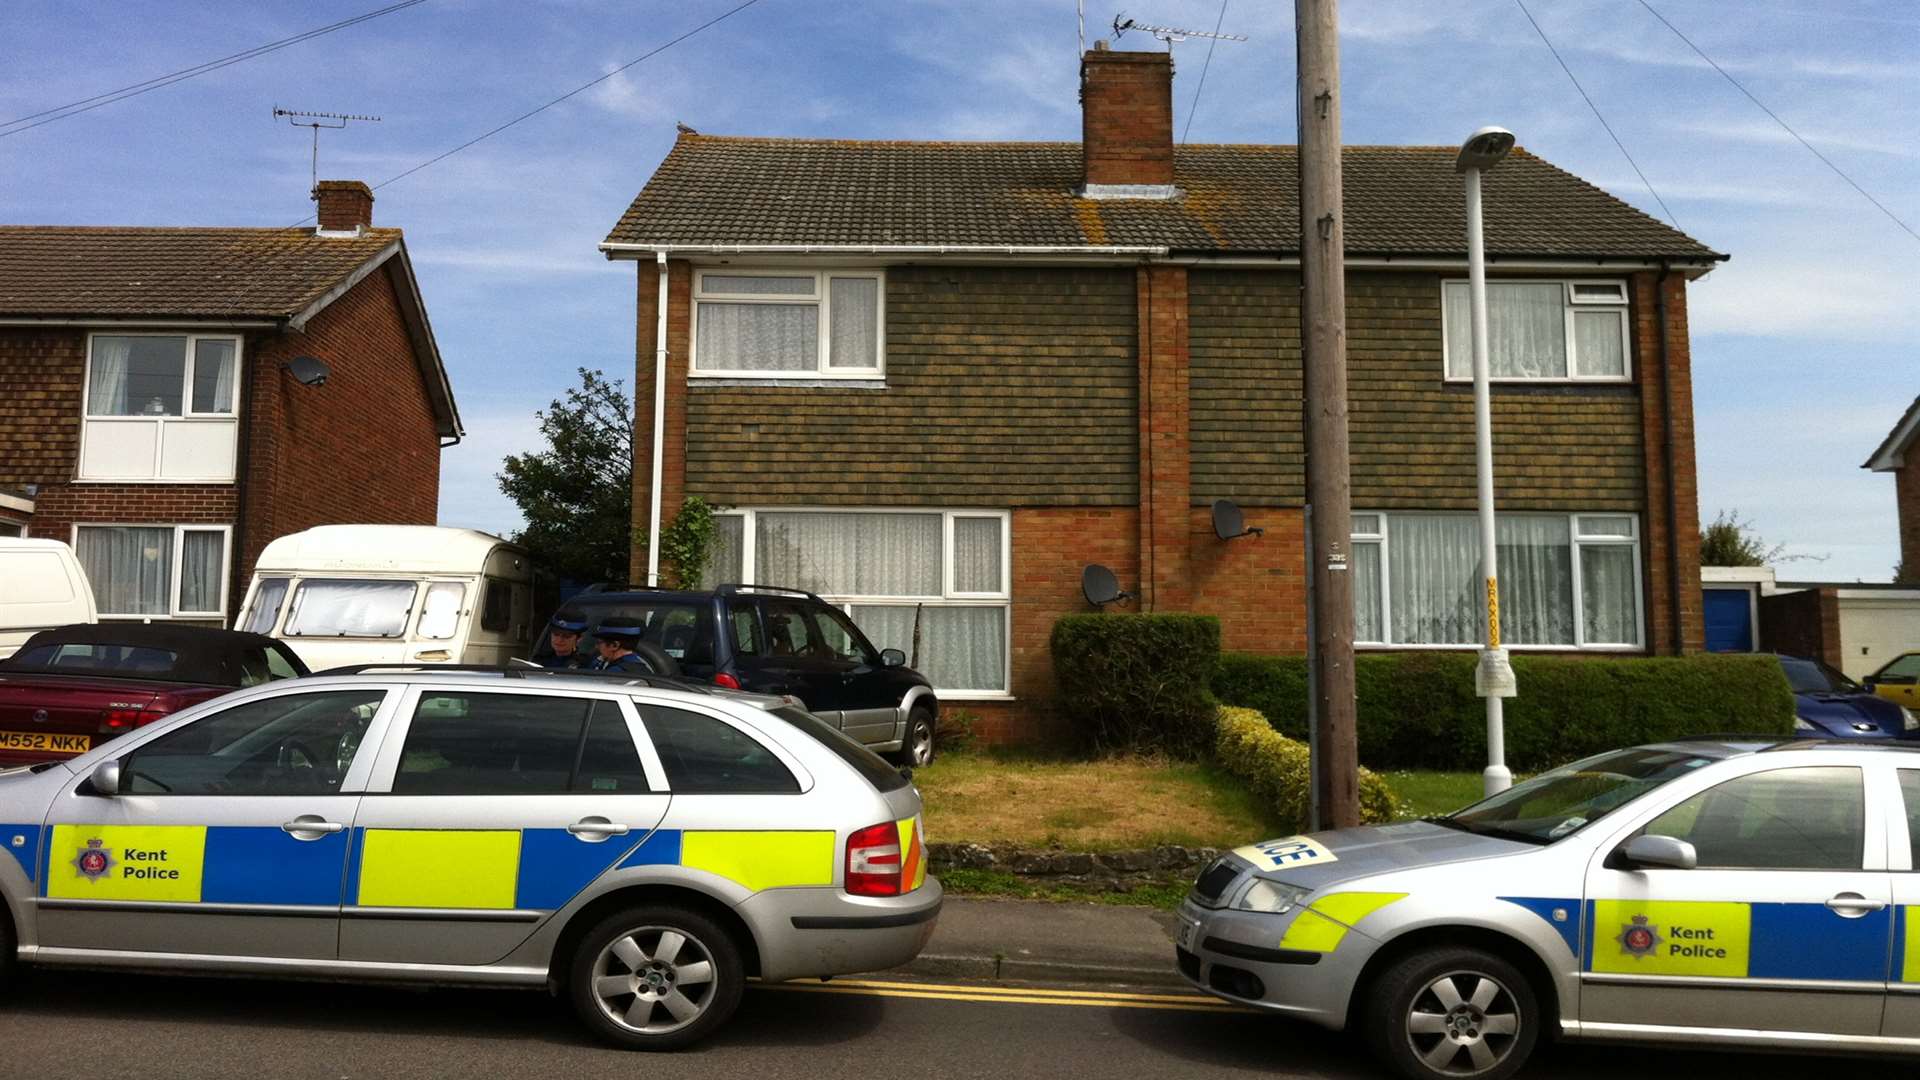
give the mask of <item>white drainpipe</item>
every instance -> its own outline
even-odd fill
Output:
[[[658,274],[654,404],[652,432],[650,507],[647,584],[657,587],[659,583],[659,555],[661,524],[665,410],[664,396],[666,391],[668,277],[667,252],[661,249],[656,251]]]

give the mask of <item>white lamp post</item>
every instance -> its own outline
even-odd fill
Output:
[[[1515,679],[1500,637],[1497,570],[1497,538],[1495,521],[1490,412],[1488,338],[1484,243],[1481,198],[1481,174],[1505,157],[1515,143],[1515,135],[1501,127],[1484,127],[1474,132],[1462,145],[1456,160],[1456,170],[1464,174],[1469,255],[1471,325],[1479,528],[1484,589],[1483,647],[1476,673],[1476,692],[1486,700],[1488,763],[1483,774],[1483,791],[1488,796],[1510,788],[1512,776],[1504,761],[1503,699],[1516,695]]]

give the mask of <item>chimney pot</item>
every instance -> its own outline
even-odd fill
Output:
[[[356,180],[325,180],[317,183],[311,195],[317,206],[318,229],[322,232],[354,233],[372,226],[373,192],[364,182]]]
[[[1081,97],[1083,112],[1083,192],[1091,197],[1167,197],[1173,193],[1174,174],[1172,88],[1172,57],[1165,52],[1113,51],[1102,40],[1082,56]]]

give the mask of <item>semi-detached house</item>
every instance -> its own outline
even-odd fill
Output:
[[[637,263],[636,533],[650,526],[657,355],[664,355],[661,502],[667,518],[688,494],[722,506],[714,578],[806,588],[847,607],[877,645],[909,649],[919,620],[919,661],[948,701],[976,712],[990,737],[1022,738],[1053,691],[1047,637],[1059,615],[1087,610],[1079,582],[1090,562],[1113,568],[1141,610],[1216,613],[1228,648],[1298,654],[1306,649],[1297,157],[1293,146],[1173,144],[1170,57],[1097,48],[1082,57],[1082,143],[877,142],[683,135],[601,246],[608,257]],[[1504,633],[1518,649],[1672,655],[1702,647],[1686,287],[1725,257],[1523,149],[1485,178]],[[1469,648],[1477,639],[1475,499],[1463,192],[1451,147],[1350,146],[1344,153],[1356,622],[1363,649]],[[1209,506],[1229,498],[1264,535],[1217,539]]]
[[[460,419],[399,229],[372,227],[372,192],[358,181],[322,181],[315,190],[318,227],[292,229],[0,226],[0,535],[43,536],[72,544],[89,574],[101,617],[227,622],[241,599],[254,559],[271,539],[318,524],[354,522],[432,524],[437,518],[440,449],[461,437]]]

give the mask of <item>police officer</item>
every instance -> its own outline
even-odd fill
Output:
[[[562,613],[554,616],[550,621],[549,642],[553,653],[542,661],[544,667],[563,670],[590,668],[596,659],[578,650],[581,638],[588,625],[586,621],[574,614]]]
[[[638,625],[603,624],[596,630],[596,646],[599,656],[593,667],[598,670],[635,674],[650,674],[653,670],[643,657],[633,651],[643,631]]]

